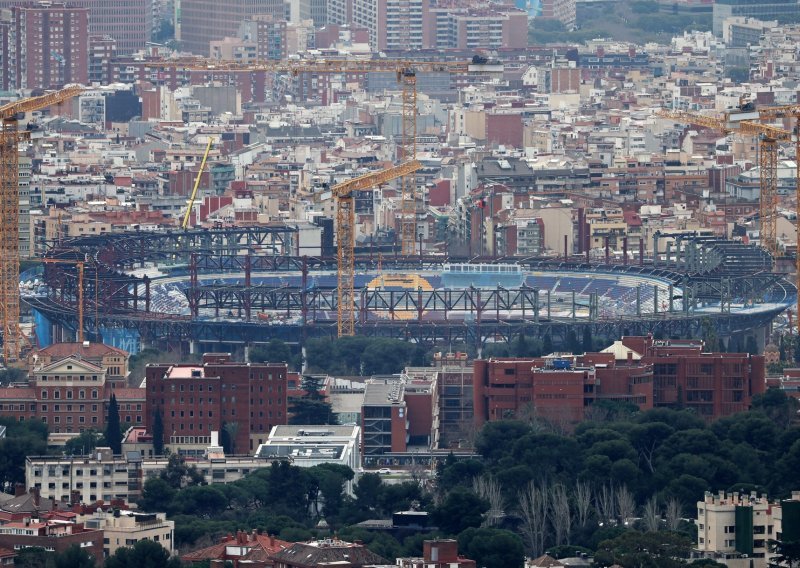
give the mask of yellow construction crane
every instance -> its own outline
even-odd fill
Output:
[[[25,339],[20,330],[19,257],[19,185],[18,146],[20,138],[25,134],[18,131],[18,120],[20,115],[62,103],[81,93],[85,89],[80,86],[72,86],[41,96],[18,100],[0,107],[0,118],[2,122],[0,129],[0,319],[2,319],[3,351],[4,360],[6,364],[18,361]]]
[[[398,160],[402,162],[416,160],[417,74],[433,72],[462,73],[469,70],[469,63],[381,59],[316,59],[282,62],[232,62],[201,58],[179,58],[168,60],[149,62],[145,65],[153,68],[193,70],[211,72],[245,72],[262,71],[274,73],[286,73],[296,76],[304,73],[315,74],[358,74],[372,72],[391,72],[396,74],[397,81],[401,88],[402,110],[402,129],[401,140],[398,146]],[[402,255],[413,255],[415,251],[417,207],[419,203],[415,172],[402,177],[400,216],[399,214]]]
[[[758,108],[759,119],[774,120],[780,118],[794,117],[795,121],[795,130],[794,134],[795,148],[795,164],[796,168],[795,185],[795,192],[796,208],[795,212],[796,234],[796,249],[795,258],[796,279],[795,281],[798,293],[797,306],[800,311],[800,105],[790,105],[786,106],[777,106]],[[797,318],[798,334],[800,334],[800,316]]]
[[[184,230],[188,228],[189,222],[196,198],[197,193],[202,174],[205,168],[206,162],[213,143],[213,137],[209,137],[207,145],[195,180],[190,198],[187,204],[187,209],[182,222],[181,226]]]
[[[778,142],[792,141],[792,132],[783,129],[747,120],[735,121],[730,114],[721,119],[684,111],[674,111],[662,110],[657,113],[660,117],[706,127],[728,133],[735,132],[759,138],[759,158],[760,192],[759,210],[760,224],[760,238],[762,246],[775,256],[777,252],[776,223],[777,219],[778,153]]]
[[[421,164],[416,159],[391,168],[377,172],[363,175],[335,185],[331,189],[335,200],[338,271],[338,319],[338,337],[355,335],[355,309],[354,286],[355,265],[354,252],[355,207],[353,192],[371,190],[377,186],[392,180],[408,176],[421,168]]]

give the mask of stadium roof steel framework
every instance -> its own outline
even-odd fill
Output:
[[[121,328],[135,330],[147,344],[158,339],[234,344],[266,342],[275,337],[298,343],[311,336],[336,336],[336,289],[309,285],[309,272],[336,269],[333,259],[297,256],[295,228],[288,225],[269,226],[157,233],[140,232],[76,238],[57,247],[48,256],[59,258],[80,258],[95,263],[98,278],[85,280],[85,329],[90,337],[97,329]],[[357,333],[365,335],[399,338],[417,341],[480,344],[485,342],[509,340],[523,332],[528,336],[565,337],[570,329],[578,333],[587,327],[595,334],[607,336],[660,332],[667,336],[696,336],[709,318],[723,337],[764,326],[791,303],[795,287],[770,271],[772,258],[760,248],[730,241],[683,234],[673,235],[675,246],[646,265],[591,265],[586,263],[533,259],[502,259],[519,263],[527,269],[557,273],[629,275],[649,279],[654,283],[652,298],[643,299],[637,287],[633,314],[609,318],[599,314],[597,293],[577,298],[574,293],[551,311],[554,304],[550,294],[531,287],[412,290],[361,289],[359,299]],[[50,291],[47,297],[31,297],[25,301],[53,322],[74,330],[77,310],[77,270],[67,263],[46,266],[44,277]],[[152,310],[151,279],[132,275],[130,271],[153,263],[176,269],[178,279],[188,280],[189,315],[159,313]],[[447,257],[388,257],[382,259],[383,269],[419,270],[441,268]],[[266,286],[253,279],[253,273],[300,273],[300,286]],[[282,312],[294,317],[291,321],[266,323],[254,316],[260,311]],[[356,262],[365,271],[374,270],[378,259],[362,254]],[[204,275],[238,275],[238,282],[204,281]],[[468,319],[449,317],[454,311],[469,315]]]

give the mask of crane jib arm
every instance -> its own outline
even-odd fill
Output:
[[[333,195],[337,197],[346,197],[354,191],[361,191],[369,189],[381,184],[415,172],[422,168],[422,164],[416,159],[388,169],[363,175],[335,185],[332,188]]]

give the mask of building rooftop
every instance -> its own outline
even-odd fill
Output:
[[[172,366],[168,372],[167,378],[174,379],[202,378],[206,378],[203,366]]]
[[[386,381],[384,382],[371,382],[367,384],[364,397],[364,406],[404,405],[403,399],[404,385],[398,381]]]

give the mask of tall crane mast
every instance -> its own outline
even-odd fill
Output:
[[[338,270],[337,325],[338,337],[355,335],[355,303],[354,292],[355,261],[354,250],[355,206],[353,192],[370,190],[383,183],[412,174],[422,167],[416,159],[391,168],[377,172],[363,175],[335,185],[331,188],[335,202],[337,226],[336,230]]]
[[[0,199],[0,318],[2,322],[3,346],[3,356],[6,364],[19,360],[24,340],[20,328],[19,257],[19,174],[18,154],[19,140],[22,135],[18,130],[18,119],[21,114],[38,110],[64,102],[81,93],[85,89],[80,86],[71,86],[42,96],[22,99],[0,107]]]
[[[796,169],[795,180],[795,192],[796,208],[795,212],[796,234],[796,251],[795,255],[796,285],[798,292],[797,304],[800,311],[800,105],[789,105],[785,106],[778,106],[758,108],[759,119],[775,120],[773,119],[793,117],[795,121],[794,142],[795,140],[795,165]],[[800,334],[800,317],[797,318],[798,334]]]
[[[729,115],[722,119],[684,111],[675,111],[661,110],[657,114],[663,118],[667,118],[686,123],[699,125],[728,133],[735,132],[759,138],[759,158],[760,192],[759,208],[761,243],[774,257],[777,253],[776,223],[777,219],[777,195],[778,177],[777,173],[778,143],[792,140],[792,132],[783,129],[748,120],[734,121]]]
[[[203,58],[178,58],[168,60],[147,62],[147,66],[163,69],[177,69],[213,72],[244,72],[263,71],[275,73],[286,73],[296,76],[304,73],[319,74],[354,74],[372,72],[394,72],[401,89],[402,109],[401,113],[402,131],[398,151],[398,160],[404,162],[416,160],[417,74],[430,72],[461,73],[470,69],[467,62],[433,62],[409,60],[377,59],[316,59],[282,62],[258,62],[250,63],[221,61]],[[415,172],[402,176],[400,212],[399,219],[402,255],[413,255],[415,251],[416,235],[416,222],[419,199]]]

